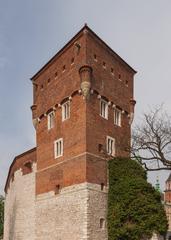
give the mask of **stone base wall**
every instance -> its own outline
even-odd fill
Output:
[[[59,194],[54,194],[54,192],[51,192],[37,196],[36,203],[36,240],[70,240],[68,239],[77,240],[107,240],[107,235],[106,224],[104,223],[102,228],[100,228],[100,219],[104,219],[106,223],[107,190],[105,189],[101,192],[101,185],[84,183],[61,189]]]
[[[35,178],[36,164],[33,164],[33,172],[29,174],[23,175],[22,171],[18,170],[15,172],[13,181],[11,181],[8,191],[6,195],[5,204],[5,212],[4,235],[4,240],[35,240]]]
[[[10,184],[6,197],[5,206],[5,217],[4,240],[67,240],[71,239],[74,240],[107,240],[106,210],[107,208],[107,188],[104,186],[102,190],[100,185],[96,184],[84,183],[71,186],[59,190],[59,193],[51,192],[41,194],[35,197],[35,171],[36,165],[34,165],[34,172],[29,174],[23,175],[21,170],[15,172],[14,180]]]

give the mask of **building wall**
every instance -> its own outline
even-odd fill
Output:
[[[4,235],[4,240],[31,240],[35,239],[35,177],[36,165],[34,162],[33,167],[33,172],[28,174],[24,175],[21,169],[15,172],[13,181],[10,182],[10,185],[6,194],[5,201],[5,212]]]
[[[116,139],[116,155],[119,156],[129,155],[119,146],[123,145],[122,140],[129,144],[130,136],[129,114],[132,109],[130,107],[130,101],[133,96],[133,76],[135,72],[123,61],[107,47],[86,27],[77,36],[71,40],[67,46],[63,49],[40,71],[32,78],[34,89],[33,93],[34,97],[32,109],[33,113],[33,122],[36,123],[36,144],[37,169],[35,177],[35,172],[23,175],[20,170],[15,172],[16,177],[10,186],[7,194],[6,207],[6,240],[10,237],[15,240],[24,239],[41,240],[46,239],[69,240],[107,240],[107,227],[106,223],[107,199],[107,157],[106,152],[99,152],[99,144],[102,144],[104,151],[106,148],[106,137],[110,136]],[[100,116],[100,102],[97,96],[101,95],[106,98],[108,102],[114,104],[123,111],[122,120],[122,127],[114,126],[114,114],[112,106],[109,104],[109,116],[108,121]],[[68,97],[71,102],[71,109],[70,118],[63,122],[62,117],[61,105]],[[54,154],[54,141],[63,137],[64,148],[63,156],[55,159]],[[80,91],[83,82],[87,82],[89,79],[91,83],[91,93],[88,99],[83,98],[84,91]],[[55,113],[55,124],[53,128],[49,130],[47,128],[47,115],[52,109]],[[15,228],[8,227],[10,222],[15,223]],[[94,54],[97,54],[97,61],[94,60]],[[32,234],[27,234],[29,228]],[[14,208],[15,212],[9,217]]]
[[[60,240],[66,240],[70,239],[75,240],[107,240],[107,234],[106,225],[104,229],[100,229],[100,218],[106,218],[107,193],[106,189],[102,192],[99,185],[93,184],[85,183],[71,186],[61,189],[60,193],[55,195],[54,192],[52,192],[41,194],[36,198],[36,240],[49,240],[53,239]]]

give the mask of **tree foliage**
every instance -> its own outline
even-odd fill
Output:
[[[167,170],[171,170],[171,119],[163,109],[162,107],[157,107],[152,110],[143,114],[142,124],[137,124],[134,128],[132,136],[132,146],[131,151],[134,157],[139,160],[139,162],[146,168],[144,169],[152,171],[165,169]]]
[[[138,240],[143,239],[150,238],[154,232],[164,235],[167,230],[167,219],[165,213],[164,208],[161,202],[161,197],[159,193],[147,182],[146,173],[142,166],[134,160],[123,158],[116,158],[109,161],[109,184],[108,207],[108,228],[109,240]]]
[[[0,195],[0,240],[3,236],[3,232],[4,220],[4,197]]]

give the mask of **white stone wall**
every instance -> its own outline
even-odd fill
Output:
[[[85,183],[72,186],[61,189],[60,193],[55,195],[55,193],[51,192],[39,195],[35,199],[35,171],[36,165],[34,165],[34,172],[26,175],[22,175],[21,169],[15,173],[14,181],[10,183],[9,189],[6,196],[5,207],[5,219],[4,240],[80,240],[107,240],[106,210],[107,208],[107,189],[101,190],[101,185]],[[104,218],[105,222],[104,227],[100,229],[100,218]]]
[[[106,219],[107,193],[106,190],[102,191],[101,192],[100,185],[83,183],[83,184],[76,185],[62,189],[60,193],[55,196],[53,191],[48,193],[39,195],[36,200],[36,240],[53,240],[51,239],[60,240],[97,240],[107,240],[107,236],[106,225],[104,229],[100,229],[100,218],[103,217]]]
[[[8,193],[6,195],[5,206],[5,212],[4,235],[4,240],[34,240],[35,238],[35,178],[36,164],[33,164],[33,172],[29,174],[25,175],[23,175],[21,170],[16,171],[14,175],[14,181],[10,183],[9,190],[8,188]]]
[[[101,186],[96,184],[88,184],[88,207],[87,205],[88,213],[87,211],[88,219],[88,240],[106,240],[108,239],[107,234],[107,190],[105,187],[103,191],[101,191]],[[100,228],[100,219],[104,219],[104,227]]]

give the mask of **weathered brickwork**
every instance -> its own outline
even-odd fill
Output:
[[[36,130],[36,148],[30,156],[30,151],[21,158],[21,156],[15,159],[10,169],[5,190],[7,194],[6,205],[6,215],[12,210],[12,206],[15,199],[15,194],[21,194],[23,202],[26,196],[22,189],[31,189],[32,183],[29,187],[29,177],[34,177],[35,184],[33,194],[30,201],[32,212],[35,231],[31,229],[34,236],[29,236],[33,240],[53,239],[62,240],[107,240],[107,224],[106,220],[107,206],[107,187],[108,183],[107,168],[107,160],[112,157],[107,154],[107,136],[111,137],[116,156],[128,156],[129,154],[125,149],[130,143],[130,139],[131,123],[133,118],[135,101],[133,98],[133,77],[136,72],[98,37],[93,31],[85,25],[41,70],[32,77],[33,89],[33,104],[31,108],[33,116],[33,123]],[[63,104],[68,101],[70,108],[69,119],[62,119]],[[105,100],[108,111],[106,119],[100,115],[100,106],[101,100]],[[121,118],[121,122],[118,127],[114,122],[114,110],[120,110]],[[48,128],[48,115],[52,111],[54,118],[52,128]],[[56,158],[55,146],[55,141],[61,139],[59,153]],[[13,233],[13,240],[27,239],[24,234],[20,236]],[[36,161],[37,167],[36,173],[31,172],[30,165]],[[21,183],[23,187],[20,191],[18,190],[19,178],[28,179]],[[23,214],[24,204],[22,208],[17,208],[17,212],[24,218]],[[23,173],[13,180],[13,175],[17,174],[21,167]],[[16,227],[16,231],[23,233],[24,222],[20,229]],[[10,229],[6,227],[6,237]],[[34,204],[31,204],[33,199],[35,199]],[[6,222],[10,221],[8,216]],[[31,163],[27,160],[30,159]]]

